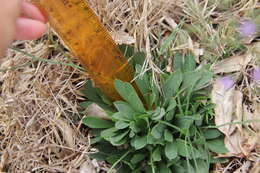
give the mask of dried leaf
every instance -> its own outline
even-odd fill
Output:
[[[164,16],[163,19],[169,24],[172,29],[174,29],[178,27],[178,25],[173,18],[172,18],[168,16]]]
[[[80,173],[96,173],[96,172],[95,168],[91,162],[86,161],[86,162],[83,163],[80,168]]]
[[[8,161],[9,155],[8,151],[4,151],[1,157],[0,168],[0,172],[3,171],[4,171],[4,169]]]
[[[89,106],[88,107],[86,111],[86,115],[89,115],[96,116],[103,119],[111,119],[107,114],[101,107],[96,104],[92,104]]]
[[[235,94],[236,92],[234,87],[231,88],[227,90],[225,90],[225,86],[224,88],[221,83],[217,81],[214,85],[213,87],[212,96],[212,102],[216,104],[215,111],[215,120],[216,126],[219,126],[227,123],[231,123],[233,121],[234,117],[233,118],[234,106],[234,100]],[[217,128],[222,132],[227,136],[231,135],[234,131],[236,127],[235,125],[227,125]]]
[[[214,73],[228,73],[233,72],[240,71],[251,61],[252,57],[249,53],[248,55],[236,56],[231,57],[223,60],[218,63],[214,66]]]
[[[250,161],[246,161],[241,167],[234,172],[235,173],[248,173],[248,172],[250,168],[252,163]]]
[[[259,173],[260,171],[260,164],[258,163],[256,163],[254,167],[252,169],[250,173]],[[258,160],[258,162],[259,162],[259,161]]]
[[[230,154],[232,154],[236,156],[237,156],[242,153],[241,144],[241,136],[239,132],[237,131],[231,135],[225,137],[225,142],[224,140],[226,148],[229,150]]]
[[[132,36],[128,35],[130,34],[122,31],[118,31],[116,32],[112,32],[111,35],[113,39],[114,39],[117,44],[135,44],[136,41],[135,40]]]
[[[256,118],[257,122],[253,123],[253,127],[259,134],[260,132],[260,120],[259,122],[260,118],[260,103],[255,102],[254,106],[255,110],[253,118],[254,117],[255,120]]]
[[[63,135],[63,137],[65,140],[67,144],[70,148],[74,148],[76,147],[75,144],[73,136],[75,136],[75,135],[72,128],[68,125],[66,121],[62,119],[58,119],[54,121],[57,123],[57,128],[58,126]]]
[[[244,129],[242,134],[241,137],[243,140],[241,144],[243,152],[243,153],[245,156],[249,156],[253,150],[254,150],[257,145],[259,137],[260,136],[246,129]]]
[[[257,54],[260,54],[260,42],[257,42],[252,44],[253,52]]]
[[[255,108],[255,109],[254,113],[250,112],[248,107],[247,105],[243,105],[244,108],[243,113],[243,120],[246,121],[251,121],[249,120],[253,121],[255,120],[256,122],[249,123],[248,125],[250,125],[256,132],[260,132],[260,122],[258,122],[260,118],[259,115],[260,115],[259,104],[254,104]]]
[[[198,63],[200,63],[200,57],[204,55],[204,49],[202,48],[200,48],[200,44],[197,42],[195,42],[189,37],[187,41],[188,43],[188,47],[192,52],[195,58],[195,61]]]
[[[243,107],[242,103],[243,99],[243,93],[240,91],[236,90],[235,93],[234,99],[235,103],[235,112],[236,118],[238,122],[242,122],[243,120]],[[235,126],[237,126],[240,132],[242,132],[242,124],[238,124]]]
[[[202,48],[200,48],[200,44],[196,42],[194,42],[192,52],[194,53],[195,59],[197,63],[200,63],[200,57],[204,55],[205,50]]]

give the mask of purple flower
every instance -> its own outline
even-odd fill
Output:
[[[255,82],[260,82],[260,67],[258,67],[253,70],[252,75],[253,80],[257,81]]]
[[[233,87],[235,83],[232,78],[231,78],[227,76],[227,77],[220,78],[219,81],[219,82],[224,89],[225,90],[227,90]]]
[[[257,31],[257,27],[256,25],[253,21],[249,20],[245,20],[243,21],[242,21],[239,27],[239,30],[242,36],[245,37],[250,37],[254,35],[254,33],[255,35]]]

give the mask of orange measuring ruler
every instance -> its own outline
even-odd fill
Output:
[[[70,50],[74,56],[78,58],[85,69],[96,86],[101,89],[103,93],[113,100],[117,100],[120,98],[114,87],[114,80],[118,79],[129,82],[133,79],[134,72],[132,67],[124,57],[115,43],[109,34],[85,0],[32,0],[40,9],[44,10],[48,17],[52,28],[54,29]]]

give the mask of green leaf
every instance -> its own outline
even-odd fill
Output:
[[[131,145],[137,150],[141,149],[147,145],[147,137],[145,136],[139,137],[141,136],[137,136],[131,140]]]
[[[179,71],[183,72],[183,67],[184,69],[183,65],[184,67],[183,63],[184,65],[183,59],[183,55],[179,53],[176,53],[174,59],[173,68],[175,71]]]
[[[174,115],[175,111],[173,110],[171,111],[170,111],[167,113],[166,113],[165,117],[167,121],[171,121],[174,117]]]
[[[133,66],[140,65],[142,66],[144,63],[146,55],[144,52],[136,52],[132,57],[131,61],[129,62],[133,64]]]
[[[116,142],[120,141],[121,140],[128,134],[129,130],[122,132],[112,137],[111,136],[111,141]]]
[[[132,164],[136,164],[145,159],[146,156],[145,153],[141,153],[143,154],[136,154],[132,157],[131,162]]]
[[[161,152],[162,152],[160,147],[158,147],[153,151],[152,156],[152,160],[156,162],[161,161],[162,157],[161,159]]]
[[[148,173],[152,173],[153,171],[152,172],[152,167],[150,165],[146,165],[145,167],[145,171],[143,172]]]
[[[91,116],[87,116],[89,117],[86,117],[82,120],[83,124],[91,128],[108,128],[113,127],[114,123],[111,121],[102,119],[98,117]]]
[[[173,96],[178,92],[182,82],[183,78],[182,72],[181,71],[177,71],[170,75],[170,76],[165,82],[163,88],[164,94],[166,98],[169,98]]]
[[[173,165],[173,167],[174,173],[190,173],[186,171],[183,167],[184,166],[179,165],[175,164],[177,165]]]
[[[184,73],[183,82],[182,88],[189,89],[187,90],[192,89],[194,91],[200,90],[201,89],[208,85],[212,81],[213,77],[213,73],[210,71],[205,67],[202,68],[195,71],[192,71]]]
[[[197,159],[196,162],[196,164],[194,164],[195,170],[196,168],[196,173],[198,172],[201,173],[209,173],[209,165],[206,161],[201,159]]]
[[[82,103],[81,101],[80,106],[84,108],[88,108],[93,102],[87,101],[83,102]]]
[[[112,117],[114,119],[118,121],[127,121],[125,122],[130,121],[128,118],[129,117],[126,117],[123,113],[119,112],[117,112],[113,114]]]
[[[93,159],[95,159],[99,161],[105,161],[105,160],[108,156],[106,154],[99,152],[97,153],[89,154],[88,156]]]
[[[195,90],[197,90],[201,89],[210,84],[210,83],[213,79],[214,74],[212,73],[214,72],[207,70],[209,69],[203,68],[198,71],[201,75],[202,76],[198,83],[197,84],[195,88]]]
[[[199,151],[200,155],[200,159],[207,160],[209,161],[209,157],[210,155],[209,151],[205,148],[205,143],[201,146],[197,146],[197,150]],[[192,143],[193,145],[193,142]]]
[[[167,161],[167,167],[171,167],[171,168],[175,165],[181,164],[180,163],[181,158],[182,157],[178,156],[174,159],[170,160]],[[174,170],[173,168],[172,170]]]
[[[227,158],[211,158],[210,163],[225,163],[229,162],[229,159]]]
[[[110,164],[114,164],[119,158],[119,157],[115,155],[111,155],[107,157],[106,156],[106,161]]]
[[[147,97],[148,101],[148,105],[151,110],[153,106],[156,102],[158,98],[158,93],[154,93],[154,91],[151,91],[153,92],[148,94],[148,99]]]
[[[98,143],[104,139],[100,136],[96,137],[91,139],[91,145],[93,145],[97,143]]]
[[[170,45],[173,41],[177,33],[177,29],[178,28],[174,29],[172,33],[165,39],[161,45],[160,50],[161,51],[159,51],[161,55],[164,54],[169,47]]]
[[[185,169],[187,173],[197,173],[194,168],[190,162],[191,161],[185,160],[181,161],[184,162],[182,164]]]
[[[204,137],[202,136],[197,137],[194,141],[193,139],[193,144],[198,145],[204,145],[205,143],[206,142]]]
[[[150,133],[148,133],[147,138],[147,142],[148,144],[157,145],[157,144],[160,145],[164,145],[164,141],[163,140],[159,140],[153,137],[154,136]]]
[[[137,168],[137,169],[132,171],[131,173],[142,173],[142,167],[141,167]],[[124,173],[126,172],[121,172]]]
[[[184,65],[183,68],[184,72],[191,71],[195,70],[196,66],[196,62],[194,56],[190,53],[185,57],[184,61]]]
[[[165,129],[164,132],[164,139],[169,142],[173,142],[173,136],[171,132],[167,129]]]
[[[94,88],[91,80],[88,80],[86,84],[84,89],[82,90],[81,91],[87,99],[91,101],[91,102],[95,102],[97,104],[102,108],[105,110],[107,110],[112,111],[113,109],[106,103],[104,101],[102,97],[104,97],[101,95],[103,95],[100,90],[101,89],[95,88]]]
[[[124,129],[128,127],[129,125],[129,123],[122,121],[117,121],[115,124],[115,128],[120,129]]]
[[[135,123],[135,124],[140,130],[141,131],[146,132],[148,129],[148,122],[147,118],[141,118],[141,117],[137,119]]]
[[[134,68],[137,64],[139,65],[143,65],[143,64],[145,60],[145,53],[141,52],[135,52],[134,47],[135,46],[123,45],[119,45],[119,48],[124,55],[124,57],[126,57],[129,61],[130,59],[130,62],[133,66]]]
[[[190,127],[194,121],[193,119],[192,119],[187,116],[181,116],[177,118],[176,117],[174,124],[178,127],[182,129],[189,129]]]
[[[193,72],[187,72],[182,75],[184,75],[183,79],[184,77],[182,88],[187,90],[190,91],[195,91],[202,88],[200,87],[202,86],[197,87],[197,86],[199,82],[202,77],[202,74],[200,72],[196,71],[191,71]]]
[[[216,129],[209,129],[203,133],[205,138],[208,139],[214,139],[220,137],[221,135],[220,131]]]
[[[132,154],[128,154],[127,157],[126,155],[122,161],[123,163],[129,166],[131,170],[133,170],[138,166],[136,164],[132,164],[131,161],[131,160],[133,156]],[[121,167],[121,165],[118,165],[118,167]]]
[[[163,108],[158,107],[154,110],[156,111],[153,111],[152,116],[152,120],[159,120],[163,118],[165,114],[165,109]]]
[[[166,157],[170,160],[174,159],[178,156],[178,152],[177,143],[175,142],[168,142],[165,147],[165,153]]]
[[[116,141],[113,140],[113,136],[110,140],[111,144],[114,146],[121,146],[125,144],[127,144],[128,140],[128,139],[129,138],[125,137],[120,140]]]
[[[151,134],[152,134],[154,138],[159,139],[161,138],[164,132],[164,129],[167,127],[163,124],[159,123],[155,125],[152,129]]]
[[[225,146],[224,141],[222,138],[217,138],[219,139],[214,139],[206,142],[206,144],[210,151],[211,150],[213,152],[221,154],[227,153],[228,151]]]
[[[152,83],[150,87],[151,87],[152,92],[149,96],[149,101],[150,99],[149,106],[152,107],[154,105],[159,105],[160,99],[159,101],[160,95],[158,88],[155,84]]]
[[[172,97],[171,99],[170,97],[169,106],[167,108],[166,112],[168,112],[174,109],[177,105],[176,99]]]
[[[132,46],[127,45],[123,44],[119,45],[119,48],[120,50],[123,54],[125,58],[130,59],[134,54],[134,47]]]
[[[107,140],[111,137],[116,135],[116,132],[119,130],[115,128],[110,128],[105,130],[104,129],[101,133],[101,136],[105,139]]]
[[[115,87],[118,92],[122,98],[128,102],[134,110],[138,112],[143,113],[145,112],[145,109],[142,102],[138,96],[135,90],[132,85],[126,82],[123,82],[119,80],[115,80]]]
[[[87,155],[91,158],[94,158],[100,161],[105,161],[105,160],[108,156],[115,155],[122,155],[127,151],[119,149],[113,146],[108,142],[101,141],[101,142],[94,146],[100,151],[97,153]]]
[[[115,173],[133,173],[133,172],[129,166],[125,164],[122,164],[121,166],[121,163],[117,169],[117,172]]]
[[[139,75],[138,76],[135,81],[139,89],[146,100],[147,104],[148,102],[148,93],[150,93],[151,92],[149,80],[149,77],[147,73],[145,73],[140,76],[140,73],[142,73],[142,67],[139,65],[137,65],[136,68],[137,74],[135,75]]]
[[[176,140],[177,144],[178,154],[183,157],[186,157],[190,159],[194,159],[198,158],[202,156],[200,152],[189,144],[190,143],[183,141],[185,140],[178,139]]]
[[[131,157],[127,155],[127,156],[122,159],[120,164],[119,165],[115,167],[117,171],[117,173],[121,172],[117,169],[121,169],[119,168],[124,167],[126,169],[123,173],[132,173],[128,171],[127,170],[132,169],[134,169],[134,165],[130,162]],[[107,162],[111,164],[115,164],[119,159],[120,161],[120,156],[122,155],[110,155],[106,160]],[[123,166],[127,166],[126,165],[130,167],[125,167]]]
[[[165,163],[160,163],[159,165],[159,169],[158,173],[172,173],[172,171],[167,167]]]
[[[115,102],[114,103],[114,104],[117,109],[118,110],[121,117],[121,119],[129,120],[133,120],[134,113],[135,115],[136,113],[131,107],[128,103],[121,101],[117,101]]]
[[[99,95],[100,92],[99,89],[93,87],[91,79],[90,81],[89,79],[86,83],[84,90],[82,90],[82,93],[91,101],[98,102],[102,103],[103,102]]]
[[[209,111],[213,110],[216,106],[217,105],[211,103],[209,104],[208,104],[202,107],[202,109],[200,109],[198,113],[201,114],[202,114]],[[205,99],[206,98],[202,99],[205,100]]]
[[[141,131],[141,130],[136,124],[133,120],[131,123],[130,121],[130,126],[129,127],[133,132],[137,133]]]
[[[96,136],[100,136],[100,133],[104,130],[102,129],[91,129],[91,133],[90,131],[91,135]]]
[[[125,130],[127,131],[118,132],[115,136],[110,137],[110,140],[112,143],[116,143],[120,141],[126,136],[127,136],[127,135],[129,132],[129,130]]]
[[[135,136],[135,132],[132,130],[131,129],[129,136],[131,138],[133,138]]]

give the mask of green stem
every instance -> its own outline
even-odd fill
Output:
[[[150,152],[150,160],[152,171],[152,173],[156,173],[155,170],[155,169],[152,158],[152,152]]]
[[[108,173],[112,173],[111,172],[117,165],[119,163],[130,153],[133,151],[130,150],[128,151],[116,161],[108,171]]]
[[[157,121],[159,122],[173,128],[180,132],[182,131],[181,128],[180,128],[169,123],[165,121],[159,120]]]
[[[185,115],[181,106],[181,103],[180,98],[181,97],[177,96],[177,102],[179,103],[177,103],[179,110],[183,117]]]

